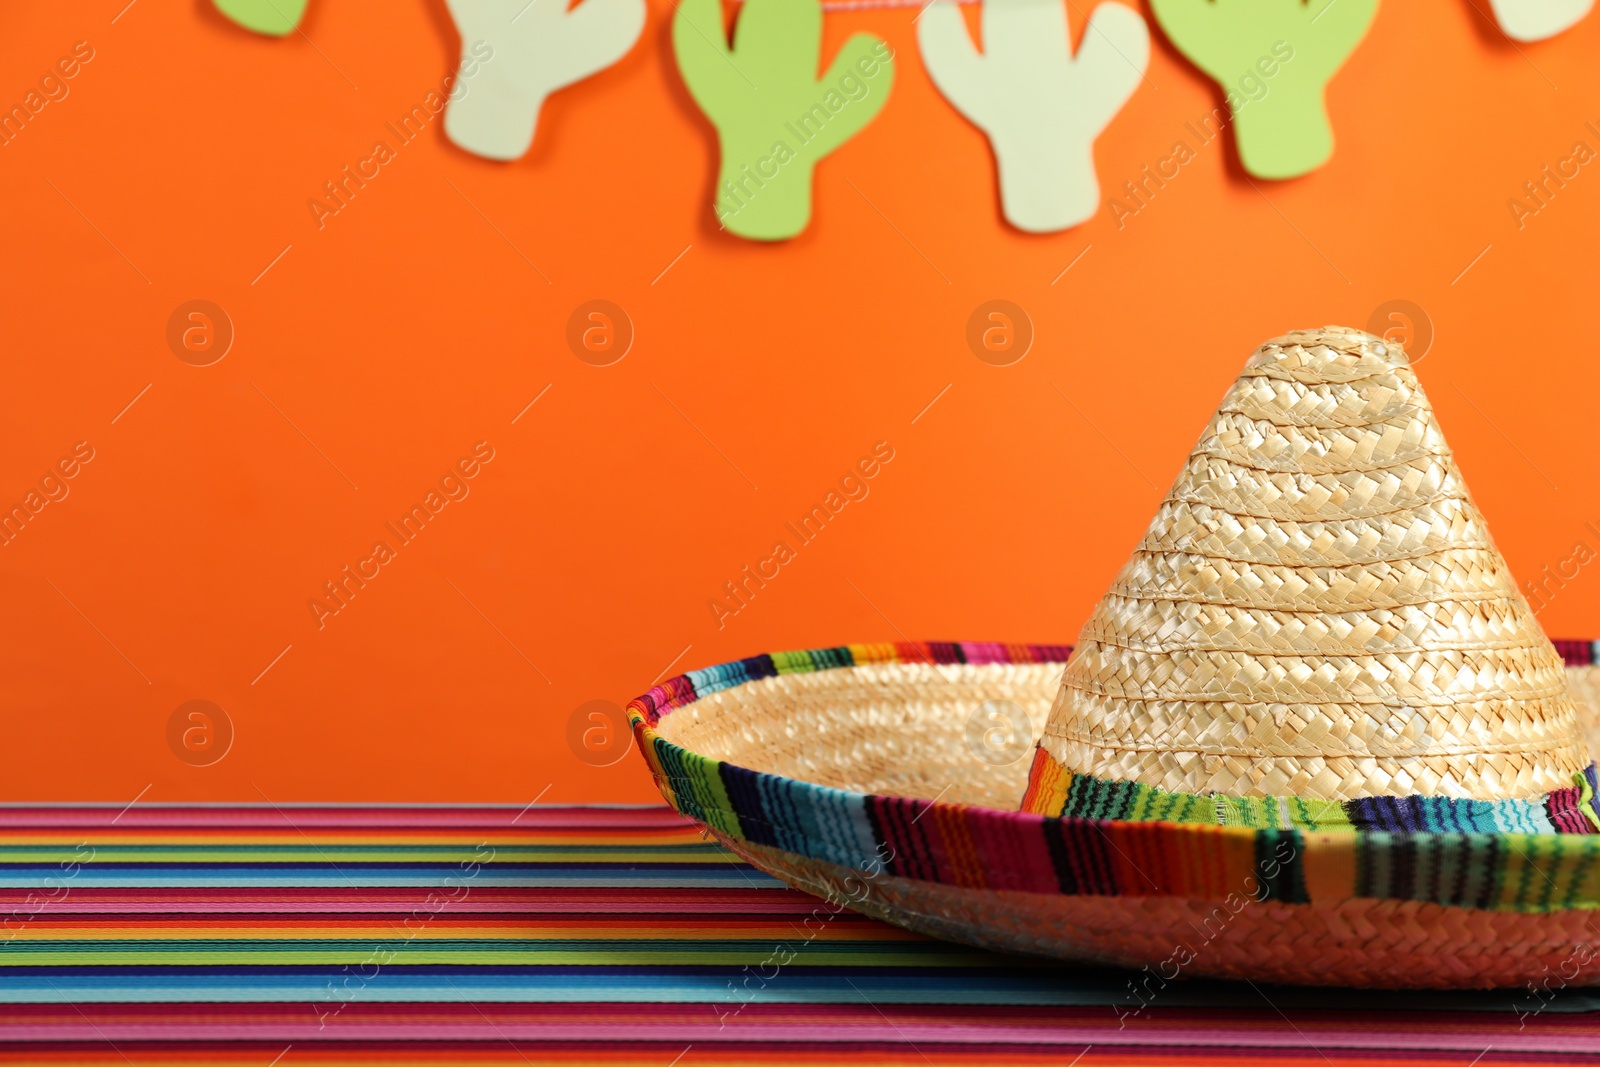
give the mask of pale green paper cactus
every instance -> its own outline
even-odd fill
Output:
[[[1296,178],[1321,166],[1332,156],[1333,135],[1324,100],[1325,85],[1362,39],[1376,12],[1379,0],[1151,0],[1152,11],[1163,30],[1182,52],[1224,88],[1232,112],[1241,161],[1248,172],[1264,179]]]
[[[724,31],[719,0],[682,0],[673,22],[673,42],[679,68],[691,95],[718,130],[721,150],[716,212],[726,230],[749,239],[782,240],[803,232],[811,214],[813,167],[874,117],[886,101],[893,79],[892,53],[881,39],[860,33],[847,40],[826,73],[818,79],[823,17],[820,0],[746,0],[739,13],[731,49]]]
[[[568,10],[568,0],[445,0],[461,35],[463,68],[488,54],[494,61],[483,63],[470,91],[453,96],[445,116],[445,134],[464,150],[492,159],[513,160],[523,155],[532,144],[542,103],[550,93],[615,64],[635,45],[646,21],[646,0],[585,0]]]
[[[1003,213],[1012,225],[1029,232],[1054,232],[1090,219],[1100,205],[1092,144],[1139,84],[1149,59],[1149,34],[1142,16],[1122,3],[1107,2],[1095,7],[1076,56],[1072,54],[1064,0],[985,0],[982,12],[983,53],[977,51],[956,3],[935,2],[918,19],[921,54],[932,81],[954,106],[988,134],[997,160]]]
[[[1574,25],[1588,14],[1595,0],[1489,0],[1504,34],[1515,40],[1528,42],[1546,39],[1562,32]]]
[[[306,8],[307,0],[214,0],[217,9],[237,24],[253,31],[270,36],[284,36],[297,28]]]

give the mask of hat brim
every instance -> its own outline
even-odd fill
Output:
[[[1600,836],[1350,831],[1336,833],[1048,817],[1018,812],[1032,748],[1004,737],[1010,726],[1040,732],[1069,650],[1062,646],[907,643],[852,646],[754,657],[673,678],[628,705],[635,736],[665,799],[755,866],[803,890],[909,929],[986,948],[1142,968],[1158,983],[1200,975],[1300,984],[1409,988],[1493,988],[1550,979],[1577,985],[1600,975]]]

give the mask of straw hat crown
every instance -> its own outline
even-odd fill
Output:
[[[1483,799],[1528,798],[1566,786],[1590,763],[1558,656],[1519,592],[1461,478],[1425,395],[1401,348],[1359,331],[1333,328],[1288,334],[1259,348],[1218,409],[1139,545],[1087,622],[1065,674],[1039,748],[1071,773],[1140,783],[1175,792],[1334,799],[1414,795]]]

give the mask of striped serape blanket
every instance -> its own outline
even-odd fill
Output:
[[[269,1067],[356,1063],[630,1064],[651,1067],[750,1064],[1322,1065],[1402,1062],[1413,1065],[1567,1064],[1600,1056],[1600,996],[1552,977],[1537,988],[1504,992],[1405,994],[1275,988],[1138,974],[996,955],[907,933],[805,896],[743,864],[664,807],[168,806],[0,806],[0,1062],[80,1064],[252,1064]]]

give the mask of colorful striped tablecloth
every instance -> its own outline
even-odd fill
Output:
[[[1261,1064],[1266,1065],[1571,1063],[1600,1057],[1600,992],[1563,988],[1557,975],[1540,991],[1410,995],[1273,988],[1194,980],[1135,995],[1131,974],[1005,957],[931,940],[824,905],[742,864],[664,807],[488,807],[136,806],[0,806],[0,1062],[246,1064],[506,1062],[632,1064],[667,1067],[719,1064]]]

